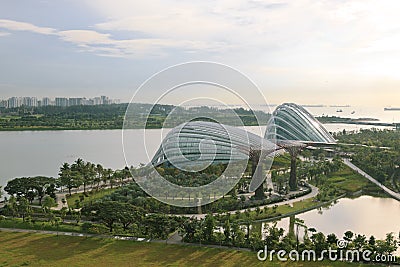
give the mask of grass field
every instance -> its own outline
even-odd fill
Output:
[[[363,189],[369,186],[374,186],[371,182],[361,175],[355,172],[347,166],[345,166],[343,170],[338,171],[328,175],[328,182],[336,185],[347,192],[349,192],[353,193]]]
[[[130,241],[119,241],[115,240],[38,234],[22,233],[0,232],[0,266],[94,266],[98,267],[105,266],[216,266],[333,266],[354,266],[368,266],[363,264],[354,264],[339,262],[301,262],[295,263],[291,262],[281,263],[276,261],[272,262],[261,262],[257,260],[256,253],[252,252],[200,247],[169,245],[158,243],[142,243]]]

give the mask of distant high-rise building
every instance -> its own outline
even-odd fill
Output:
[[[105,104],[103,105],[109,104],[109,98],[106,96],[101,96],[101,104]]]
[[[67,98],[57,97],[55,99],[55,105],[61,107],[67,107],[69,102]]]
[[[33,107],[54,105],[56,106],[63,107],[79,105],[102,105],[115,104],[120,103],[120,99],[111,99],[106,96],[101,96],[99,97],[90,98],[78,97],[73,97],[69,98],[61,97],[56,97],[55,100],[51,99],[48,97],[43,97],[40,101],[35,97],[12,97],[7,100],[0,101],[0,107],[12,108],[21,107],[19,106]]]
[[[35,97],[23,97],[22,100],[22,105],[29,107],[37,107],[37,98]]]
[[[69,98],[69,106],[82,105],[83,105],[83,100],[85,99],[81,98]]]
[[[43,97],[41,104],[41,106],[47,106],[51,105],[51,99],[48,97]]]
[[[8,101],[6,100],[1,100],[0,103],[0,107],[7,108],[8,108]]]
[[[97,97],[93,98],[93,104],[96,105],[101,105],[102,103],[102,99],[100,97]]]
[[[22,104],[21,98],[17,97],[12,97],[8,99],[8,106],[9,108],[13,108],[20,107]]]
[[[94,105],[94,99],[85,99],[86,101],[85,100],[85,105]]]

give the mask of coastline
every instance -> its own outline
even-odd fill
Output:
[[[83,130],[87,131],[96,130],[122,130],[125,128],[121,127],[104,127],[106,128],[100,127],[87,128],[67,127],[35,127],[13,128],[0,128],[0,132],[35,131],[76,131]],[[372,122],[356,121],[329,121],[325,122],[320,122],[325,125],[334,124],[340,124],[353,125],[366,126],[389,127],[393,127],[395,130],[400,124],[396,123]],[[243,125],[247,127],[255,126],[266,127],[266,123],[261,125]],[[144,129],[162,129],[162,127],[148,127]],[[133,130],[138,129],[142,129],[144,128],[139,127],[135,128],[128,128]]]

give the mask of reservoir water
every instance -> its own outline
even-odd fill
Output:
[[[69,131],[6,131],[0,132],[0,186],[4,186],[7,181],[16,177],[44,175],[45,176],[57,176],[59,171],[59,167],[65,162],[71,163],[79,157],[86,161],[90,161],[94,163],[99,163],[108,168],[122,168],[126,166],[123,152],[122,141],[122,130],[71,130]],[[152,157],[159,146],[163,137],[167,134],[168,129],[154,129],[150,130],[146,130],[146,142],[147,152],[138,150],[129,152],[129,165],[137,166],[141,163],[148,163],[150,158]],[[372,128],[372,126],[358,125],[334,124],[325,124],[328,131],[335,132],[345,130],[356,130],[368,128]],[[132,130],[128,130],[129,138],[131,138],[133,146],[141,147],[143,143],[143,130],[137,129]],[[244,127],[248,130],[257,134],[262,135],[266,127]]]
[[[334,233],[341,239],[346,231],[351,231],[356,234],[365,234],[368,236],[373,235],[377,238],[384,239],[387,233],[393,232],[396,238],[400,233],[400,201],[390,198],[381,198],[369,196],[361,196],[354,199],[344,198],[339,200],[328,207],[313,210],[294,216],[304,221],[305,225],[327,234]],[[277,223],[277,227],[288,229],[289,225],[289,218],[284,218]]]

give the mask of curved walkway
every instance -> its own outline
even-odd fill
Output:
[[[319,192],[318,188],[312,185],[308,185],[311,187],[311,191],[309,194],[296,198],[284,201],[271,204],[245,209],[229,211],[230,212],[225,212],[222,214],[236,214],[239,210],[240,214],[248,210],[253,211],[254,211],[258,208],[263,209],[261,208],[268,207],[278,206],[285,205],[290,205],[296,202],[302,201],[317,196]],[[199,219],[203,219],[208,214],[176,214],[174,215],[181,216],[190,217]],[[218,215],[218,213],[213,213],[213,215]]]
[[[349,159],[343,159],[344,163],[352,169],[363,176],[376,185],[382,189],[388,194],[392,196],[394,198],[400,201],[400,193],[397,193],[388,188],[372,177],[356,166],[352,163],[351,163]]]

